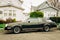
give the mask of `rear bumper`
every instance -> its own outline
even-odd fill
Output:
[[[58,27],[56,26],[58,25],[52,25],[49,27],[54,28]]]
[[[49,23],[51,28],[57,27],[57,24],[55,23]]]

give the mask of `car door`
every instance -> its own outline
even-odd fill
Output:
[[[24,23],[26,24],[22,26],[25,28],[38,28],[39,22],[38,18],[33,18],[35,19],[31,18],[33,19],[28,19],[26,23]]]

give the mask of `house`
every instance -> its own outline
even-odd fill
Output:
[[[51,17],[56,16],[56,15],[58,11],[58,9],[54,7],[53,7],[50,5],[49,4],[46,0],[45,2],[44,2],[38,6],[33,9],[34,11],[39,10],[37,11],[42,11],[44,13],[44,17]]]
[[[0,5],[0,19],[2,19],[7,20],[5,19],[10,18],[14,19],[14,17],[17,21],[24,20],[25,16],[23,13],[23,9],[24,10],[21,6],[20,4],[16,6],[16,5],[10,2],[6,3],[4,4],[6,5]],[[18,3],[18,2],[17,1],[17,3]],[[19,7],[19,5],[20,5],[20,6]]]

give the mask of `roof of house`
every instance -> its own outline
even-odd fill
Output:
[[[3,1],[5,0],[1,1],[0,1],[0,8],[5,7],[14,7],[19,9],[24,10],[21,6],[21,1],[19,0],[13,1],[15,2],[11,1]],[[2,5],[1,2],[3,3]]]
[[[23,8],[11,5],[6,5],[4,6],[0,6],[0,8],[7,7],[13,7],[18,9],[25,10]]]
[[[52,6],[46,1],[44,2],[37,7],[37,10],[41,10],[49,8],[53,8],[55,10],[60,10]]]

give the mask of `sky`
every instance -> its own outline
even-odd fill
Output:
[[[31,5],[36,6],[37,6],[44,2],[45,1],[47,0],[23,0],[24,2],[22,6],[25,10],[24,12],[27,13],[31,11],[31,9],[30,11]]]

